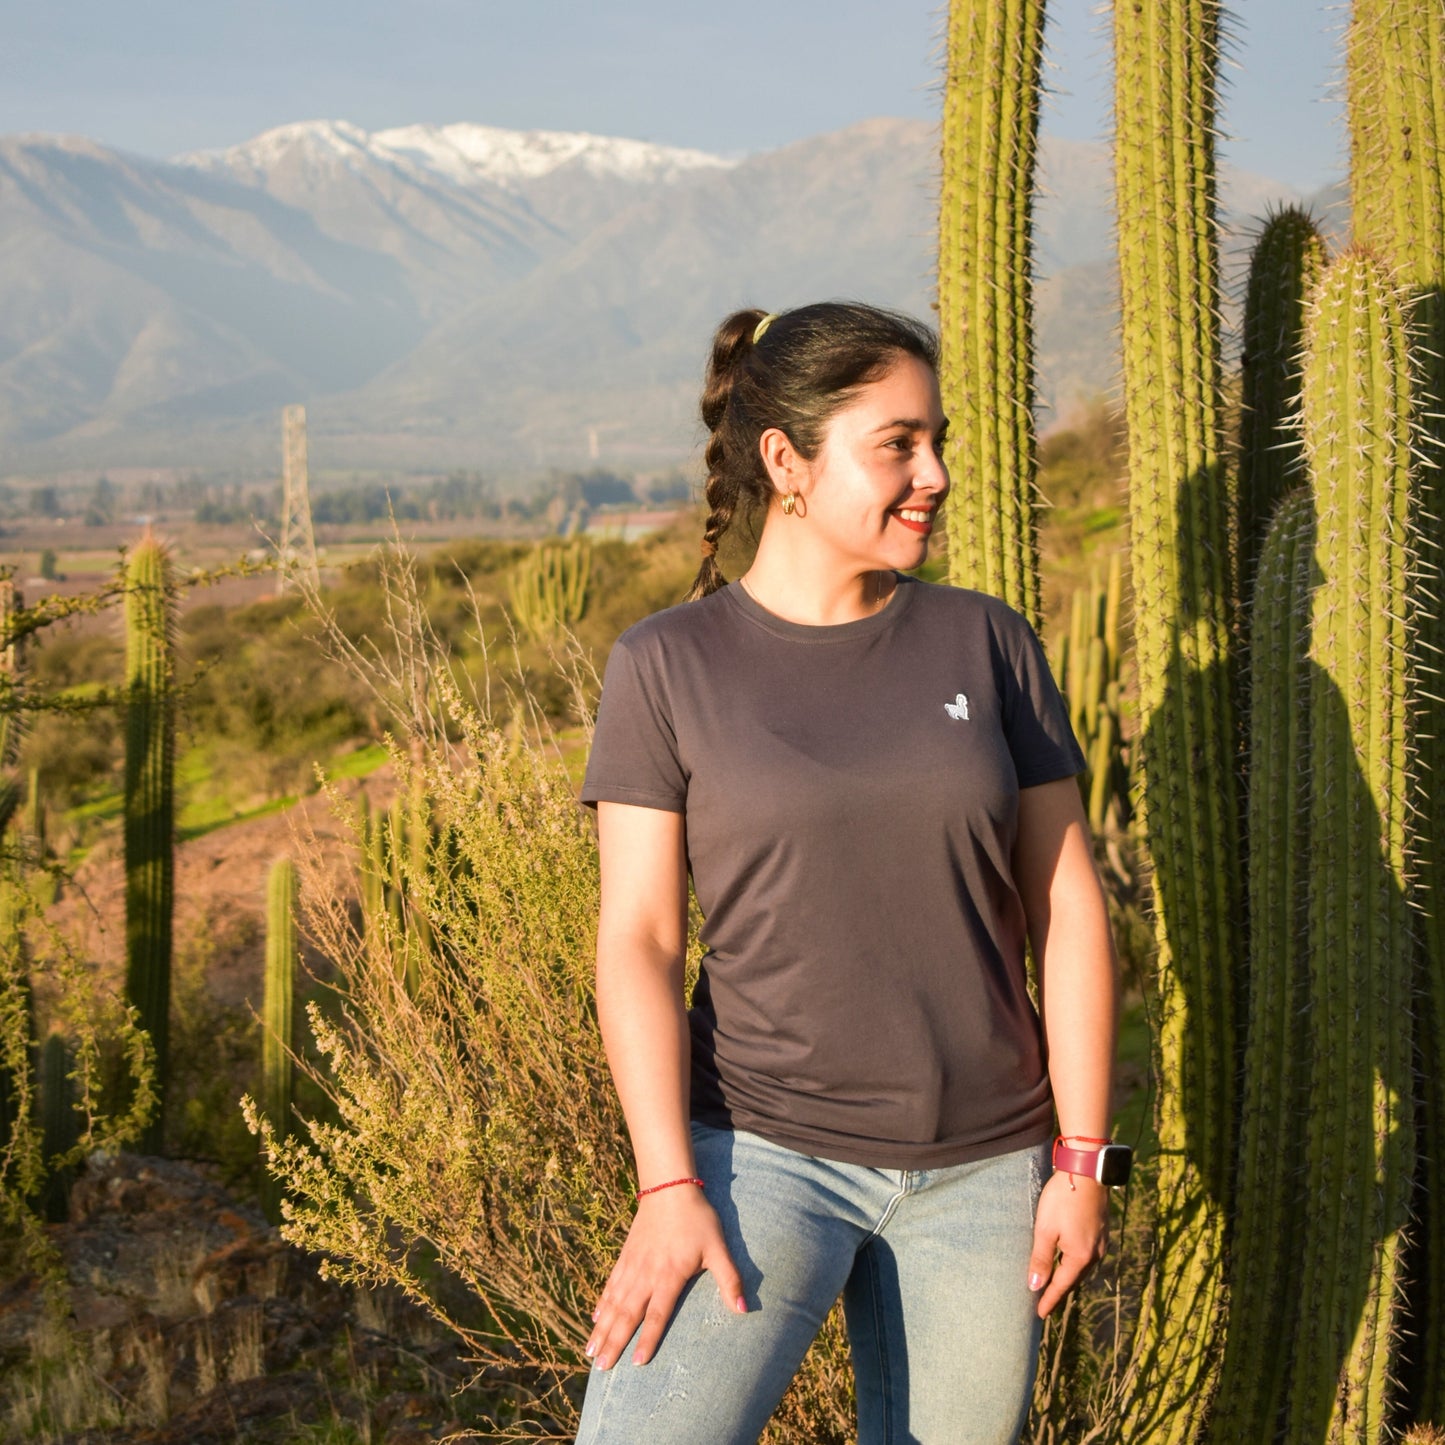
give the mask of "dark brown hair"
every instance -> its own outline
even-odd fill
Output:
[[[774,317],[755,344],[753,337],[767,313],[752,307],[731,314],[716,330],[700,404],[702,418],[710,433],[704,455],[707,471],[705,494],[710,509],[702,541],[703,561],[687,600],[702,598],[726,584],[714,558],[720,539],[739,513],[766,507],[774,492],[758,445],[764,431],[779,427],[802,457],[813,461],[821,447],[828,422],[862,387],[884,375],[900,356],[913,356],[938,371],[938,340],[929,328],[910,317],[857,302],[823,302],[788,310]]]

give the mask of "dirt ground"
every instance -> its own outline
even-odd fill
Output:
[[[272,863],[286,854],[298,860],[305,852],[319,857],[333,869],[338,887],[344,887],[355,857],[349,831],[326,795],[317,792],[300,800],[286,811],[237,823],[176,845],[174,936],[177,956],[203,960],[208,990],[218,1007],[261,1006],[265,937],[266,885]],[[125,933],[123,846],[119,824],[96,844],[54,906],[51,917],[72,936],[103,982],[117,986],[124,973]],[[364,795],[376,808],[389,805],[396,786],[392,770],[386,765],[364,779],[338,782],[339,796],[354,807]]]

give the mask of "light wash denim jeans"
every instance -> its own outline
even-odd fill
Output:
[[[740,1317],[722,1305],[712,1275],[699,1275],[685,1290],[654,1359],[634,1366],[629,1345],[613,1368],[589,1376],[578,1445],[749,1445],[757,1440],[834,1302],[842,1293],[857,1382],[860,1445],[1011,1445],[1026,1420],[1041,1332],[1027,1278],[1035,1208],[1050,1163],[1047,1144],[974,1163],[927,1170],[878,1169],[806,1156],[749,1134],[693,1125],[697,1166],[743,1278],[749,1313]]]

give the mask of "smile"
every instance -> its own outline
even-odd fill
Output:
[[[932,508],[898,508],[891,513],[910,529],[926,535],[931,532],[933,513]]]

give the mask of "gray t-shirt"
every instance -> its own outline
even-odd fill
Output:
[[[835,626],[796,625],[765,611],[738,584],[651,616],[623,633],[609,659],[582,797],[682,812],[706,952],[691,1009],[691,1117],[714,1126],[743,1128],[807,1154],[878,1167],[923,1169],[987,1157],[1046,1140],[1053,1117],[1039,1021],[1026,991],[1024,911],[1011,874],[1019,789],[1076,774],[1084,763],[1039,643],[1026,621],[1000,601],[976,592],[902,578],[887,606],[874,616]]]

